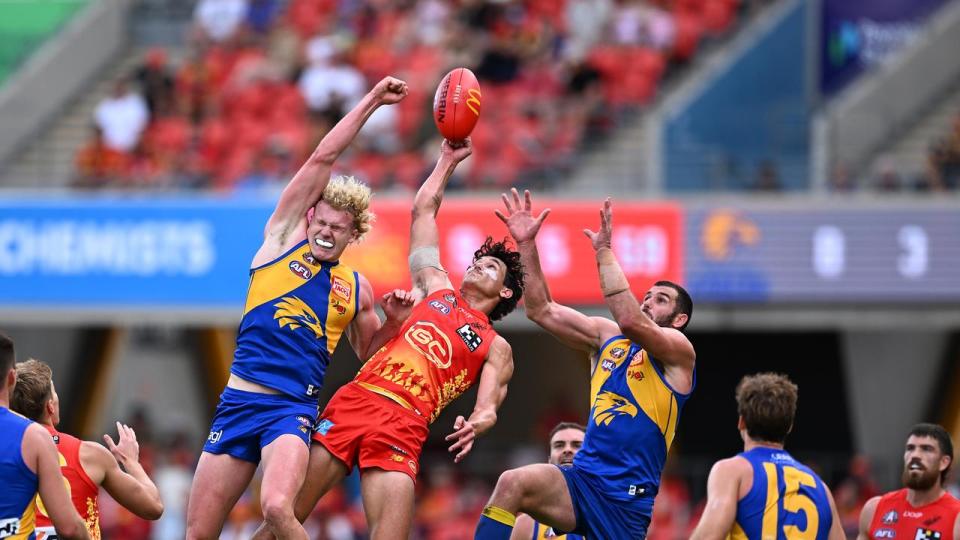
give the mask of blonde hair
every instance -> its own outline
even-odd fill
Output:
[[[375,216],[369,209],[369,205],[372,194],[370,187],[361,181],[352,176],[345,176],[341,175],[330,180],[322,195],[322,201],[339,210],[346,210],[354,215],[353,223],[357,231],[357,240],[361,240],[372,227]]]

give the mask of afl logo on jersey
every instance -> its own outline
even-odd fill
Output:
[[[300,262],[298,261],[291,261],[289,265],[290,270],[297,275],[302,278],[306,280],[310,279],[313,275],[311,270]]]
[[[441,301],[436,299],[429,302],[430,307],[444,315],[448,315],[451,311],[450,307]]]
[[[439,368],[446,369],[451,365],[452,357],[452,347],[449,339],[437,326],[430,322],[420,321],[411,326],[404,335],[405,341]]]

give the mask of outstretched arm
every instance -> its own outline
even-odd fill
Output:
[[[361,362],[365,362],[369,358],[398,332],[411,309],[416,299],[413,293],[399,289],[384,294],[381,300],[386,317],[382,324],[374,308],[373,290],[366,278],[360,275],[360,310],[348,330],[351,345]]]
[[[308,209],[316,205],[328,183],[334,162],[350,144],[376,109],[382,105],[397,103],[407,95],[408,89],[404,81],[391,77],[385,77],[370,90],[353,109],[346,114],[324,137],[281,194],[278,203],[265,228],[265,247],[269,245],[282,252],[298,241],[299,237],[291,233],[304,229],[303,224]]]
[[[161,517],[164,507],[157,487],[149,477],[139,462],[139,447],[134,430],[127,426],[117,422],[117,427],[119,436],[117,444],[107,435],[102,436],[109,450],[95,443],[84,442],[85,449],[91,453],[94,461],[104,469],[103,487],[117,502],[138,516],[144,519],[155,520]]]
[[[736,457],[717,462],[712,469],[708,477],[707,494],[707,503],[700,521],[692,535],[691,540],[721,540],[727,537],[736,519],[736,511],[739,498],[740,478],[740,473],[744,466],[749,467],[745,460]]]
[[[510,197],[502,194],[506,215],[495,209],[495,214],[506,224],[511,235],[517,243],[518,249],[525,272],[524,304],[527,317],[532,320],[569,346],[582,351],[592,353],[598,349],[606,339],[619,333],[615,324],[607,319],[587,316],[569,307],[554,302],[541,267],[539,255],[535,240],[541,226],[551,209],[544,210],[535,218],[530,210],[532,206],[530,192],[525,190],[522,203],[518,191],[513,187]]]
[[[472,153],[472,146],[468,138],[455,148],[445,139],[442,144],[440,156],[433,171],[418,191],[415,197],[412,213],[409,262],[411,276],[414,286],[424,297],[439,289],[452,287],[446,272],[440,264],[438,243],[439,239],[436,217],[442,202],[444,190],[457,165]]]
[[[512,349],[505,339],[497,335],[489,350],[480,375],[475,406],[469,418],[458,416],[455,422],[453,433],[447,436],[445,440],[455,442],[449,447],[449,452],[457,452],[455,462],[460,462],[471,450],[476,437],[486,432],[496,423],[498,410],[506,396],[508,384],[513,374],[513,362]]]
[[[602,291],[606,303],[622,332],[629,338],[639,344],[652,356],[663,363],[667,368],[678,367],[686,371],[692,371],[695,359],[693,346],[683,333],[674,328],[661,327],[643,312],[641,305],[630,290],[628,281],[611,248],[612,228],[612,208],[608,197],[601,212],[601,226],[599,232],[585,231],[595,250]]]

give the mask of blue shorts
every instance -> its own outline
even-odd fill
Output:
[[[262,448],[286,433],[299,437],[309,448],[311,434],[317,415],[317,405],[295,401],[288,396],[248,392],[226,387],[221,395],[207,440],[202,451],[214,454],[227,454],[239,459],[259,464]]]
[[[622,501],[611,498],[600,479],[573,466],[558,466],[565,478],[572,501],[576,520],[575,530],[567,532],[581,535],[591,539],[642,540],[646,537],[646,533],[651,519],[653,506],[653,496],[639,496],[633,501]]]

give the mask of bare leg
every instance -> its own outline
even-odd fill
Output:
[[[196,470],[188,502],[186,539],[191,540],[218,539],[224,523],[230,511],[249,484],[256,469],[256,464],[224,454],[211,454],[203,451]]]
[[[535,464],[504,472],[500,477],[488,504],[502,509],[514,514],[521,512],[527,513],[538,521],[564,531],[570,531],[576,527],[576,519],[571,498],[563,475],[556,466],[545,464]]]
[[[304,522],[312,511],[321,497],[344,478],[348,472],[346,466],[332,455],[327,449],[320,444],[314,442],[310,449],[310,455],[305,480],[296,499],[294,510],[295,516],[300,523]],[[275,538],[267,524],[263,522],[251,539],[255,540],[269,540]]]
[[[266,524],[278,540],[308,540],[308,536],[294,513],[294,503],[303,483],[309,457],[309,447],[295,435],[286,434],[279,437],[264,447],[262,452],[263,460],[263,480],[261,486],[261,506]]]
[[[371,468],[362,471],[361,482],[361,492],[371,540],[405,540],[409,537],[414,509],[414,482],[406,473]]]

